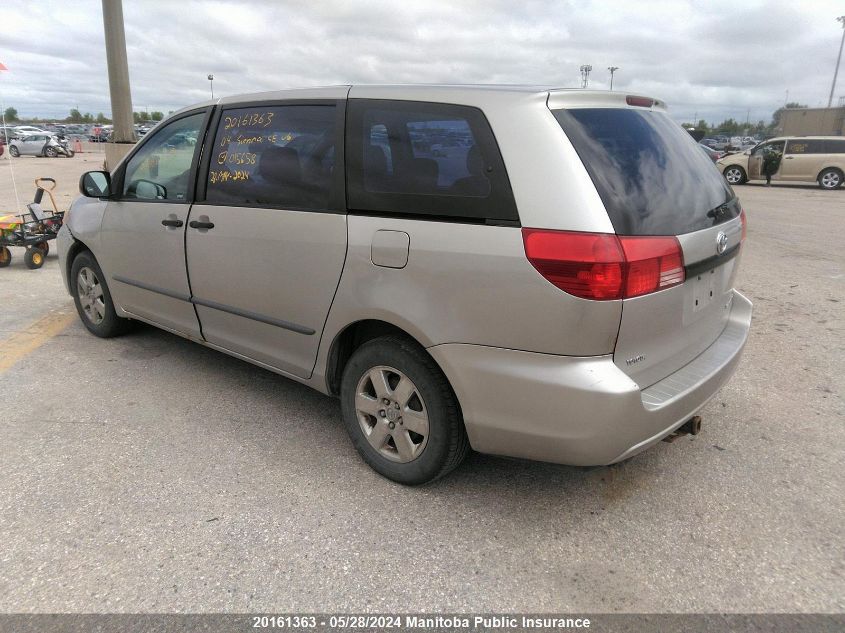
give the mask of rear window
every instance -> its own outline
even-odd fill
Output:
[[[507,174],[493,133],[483,113],[475,108],[450,104],[404,101],[351,99],[348,108],[347,143],[349,209],[358,211],[420,216],[463,221],[494,221],[517,222],[518,218]]]
[[[841,140],[825,140],[825,153],[845,153],[845,139]]]
[[[825,152],[824,141],[812,139],[814,140],[796,139],[798,140],[789,140],[786,146],[785,154],[789,155],[808,154],[820,154]]]
[[[552,111],[554,115],[577,151],[596,187],[617,234],[628,235],[678,235],[703,229],[729,220],[739,215],[740,207],[731,189],[708,157],[696,147],[696,143],[682,127],[671,120],[665,113],[635,109],[585,108]]]
[[[283,105],[227,109],[222,111],[214,143],[207,183],[206,202],[217,205],[252,206],[290,209],[329,210],[333,182],[336,133],[336,108],[332,105]]]

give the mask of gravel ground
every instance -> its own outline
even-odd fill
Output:
[[[0,374],[0,611],[54,612],[349,611],[482,610],[553,612],[836,612],[845,609],[842,464],[845,457],[845,309],[845,191],[823,192],[812,186],[738,187],[750,221],[738,286],[755,304],[753,330],[738,374],[705,408],[703,434],[658,447],[614,467],[583,469],[474,455],[453,475],[428,487],[407,489],[380,478],[360,461],[344,433],[336,401],[260,369],[149,327],[108,342],[91,337],[76,320]],[[28,271],[18,249],[12,266],[0,272],[0,353],[50,320],[65,318],[73,307],[62,287],[54,253],[40,271]],[[51,174],[60,180],[60,201],[70,200],[81,170],[97,168],[98,154],[84,154],[70,160],[23,158],[14,162],[18,179]],[[0,161],[0,200],[8,210],[13,203],[6,159]]]

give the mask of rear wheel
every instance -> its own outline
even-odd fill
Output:
[[[17,147],[13,145],[9,147],[10,156],[15,157],[19,157],[20,153]]]
[[[447,380],[431,357],[413,341],[400,336],[385,336],[364,343],[353,355],[344,369],[341,385],[341,403],[343,418],[354,446],[365,461],[380,474],[401,484],[414,485],[430,482],[446,474],[458,466],[467,454],[469,446],[456,398]]]
[[[0,268],[9,266],[11,262],[12,257],[11,256],[11,251],[7,247],[3,246],[0,249]]]
[[[36,247],[31,247],[26,249],[24,259],[26,267],[33,270],[41,268],[43,266],[45,258],[45,253]]]
[[[53,158],[57,156],[57,149],[51,146],[47,147],[44,151],[44,155],[47,157]]]
[[[47,241],[43,241],[38,243],[34,245],[34,247],[42,251],[45,257],[49,254],[50,246],[49,248],[49,243]]]
[[[828,190],[832,190],[837,189],[843,185],[843,173],[839,170],[835,168],[829,168],[822,171],[818,178],[818,181],[821,188]]]
[[[747,180],[747,176],[744,169],[738,166],[730,166],[724,170],[724,176],[728,183],[732,185],[739,185],[744,184]]]
[[[131,326],[131,321],[117,316],[104,275],[92,254],[88,251],[83,251],[77,255],[72,264],[70,278],[72,293],[77,310],[84,325],[93,334],[102,338],[108,338],[120,335],[128,331]]]

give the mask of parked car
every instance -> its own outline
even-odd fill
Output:
[[[39,134],[51,134],[48,131],[43,129],[32,126],[21,125],[13,128],[9,128],[10,134],[9,138],[21,138],[32,135]]]
[[[723,154],[722,153],[712,149],[704,144],[699,144],[699,146],[710,159],[715,163]]]
[[[696,414],[734,372],[750,327],[751,303],[734,289],[746,218],[733,191],[688,134],[669,117],[661,100],[612,92],[511,87],[355,86],[296,90],[231,97],[178,111],[145,136],[112,172],[86,172],[59,239],[60,268],[84,326],[99,338],[122,334],[134,320],[149,323],[340,398],[344,426],[364,461],[384,476],[409,485],[430,481],[456,468],[468,450],[577,465],[609,464],[628,458],[674,433],[698,432]],[[436,158],[414,151],[453,131],[471,140]],[[173,138],[199,138],[197,144],[173,150]]]
[[[830,190],[840,188],[845,178],[845,137],[776,137],[742,152],[726,156],[717,161],[717,165],[727,181],[732,185],[739,185],[751,180],[760,180],[765,178],[762,168],[764,154],[768,148],[776,148],[782,155],[777,172],[772,175],[772,181],[794,181],[817,182],[821,188]]]
[[[9,152],[12,157],[18,157],[23,155],[42,156],[49,157],[66,156],[73,157],[73,152],[69,147],[67,141],[62,142],[54,136],[48,133],[42,134],[34,134],[19,138],[12,139],[9,144]]]

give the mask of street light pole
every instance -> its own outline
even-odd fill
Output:
[[[580,68],[582,83],[581,88],[587,88],[589,79],[589,75],[592,69],[592,65],[581,65]]]
[[[211,99],[213,100],[214,99],[213,86],[214,75],[209,73],[207,77],[210,83],[211,95]]]
[[[843,49],[843,45],[845,45],[845,15],[836,18],[842,25],[843,33],[836,64],[830,93],[828,103],[828,107],[831,107],[833,97],[839,68]]]
[[[612,91],[613,87],[613,83],[614,75],[615,71],[619,69],[620,68],[615,66],[611,66],[607,68],[610,72],[610,90]]]
[[[128,146],[136,141],[132,108],[122,6],[122,0],[102,0],[102,5],[108,73],[113,123],[113,135],[111,156],[107,155],[107,163],[116,163],[128,150]]]

